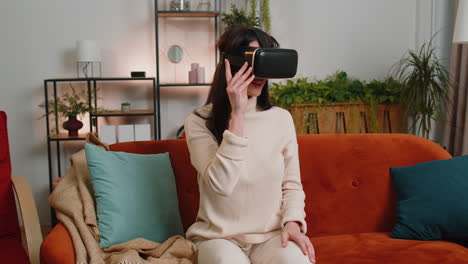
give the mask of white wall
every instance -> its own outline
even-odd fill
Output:
[[[0,1],[0,90],[0,109],[7,111],[13,170],[14,175],[25,175],[32,187],[39,209],[40,217],[43,223],[49,222],[50,211],[47,204],[48,190],[48,174],[45,119],[37,120],[44,113],[38,106],[43,100],[43,80],[49,78],[76,77],[76,68],[74,53],[75,41],[82,39],[95,39],[101,48],[103,76],[129,76],[131,70],[145,70],[148,76],[155,76],[155,61],[153,0],[135,1],[124,0],[102,1],[85,0],[77,1],[67,0],[63,1],[49,0],[34,1],[30,0]],[[186,115],[205,100],[206,88],[171,88],[161,89],[162,138],[174,138]],[[207,80],[212,73],[214,63],[207,64],[210,58],[205,58],[207,51],[197,55],[192,49],[207,50],[206,42],[215,43],[209,37],[212,30],[208,23],[195,23],[184,23],[190,33],[180,38],[174,28],[161,26],[165,30],[161,39],[161,56],[170,44],[179,44],[193,54],[179,65],[180,82],[185,80],[191,61],[195,60],[208,68]],[[146,94],[141,85],[123,84],[108,86],[102,89],[103,105],[109,108],[116,107],[126,97],[114,92],[116,90],[133,99],[135,103],[143,104],[142,97]],[[65,154],[70,154],[80,148],[80,144],[67,143],[63,150]],[[64,155],[61,161],[67,168],[69,155]],[[168,63],[161,65],[166,69],[174,70]],[[189,40],[196,34],[196,41]],[[113,102],[112,98],[117,98],[117,102]],[[181,26],[181,22],[174,25]]]
[[[338,0],[288,1],[272,0],[272,17],[273,35],[281,40],[282,46],[294,48],[299,51],[300,57],[298,76],[321,78],[338,70],[345,70],[352,76],[364,79],[383,78],[389,74],[392,65],[399,60],[408,49],[417,49],[434,36],[433,44],[441,61],[448,67],[450,61],[451,43],[455,13],[455,1],[443,0],[359,0],[348,1]],[[429,138],[439,142],[441,136],[441,127],[434,122]]]
[[[444,49],[442,55],[447,56],[447,41],[450,42],[449,37],[451,28],[447,27],[450,20],[451,6],[452,1],[438,0],[357,0],[349,1],[337,0],[287,1],[273,0],[271,16],[274,35],[281,40],[282,46],[296,48],[300,53],[299,75],[322,77],[339,69],[344,70],[354,76],[365,79],[380,78],[386,75],[391,65],[397,61],[408,49],[414,49],[430,38],[433,33],[440,29],[438,45]]]
[[[104,76],[128,76],[131,69],[145,70],[149,76],[155,75],[154,22],[152,0],[131,1],[127,0],[101,1],[84,0],[78,1],[65,0],[61,1],[48,0],[36,1],[19,0],[15,1],[2,1],[0,5],[0,78],[1,82],[0,109],[7,112],[9,119],[9,133],[14,174],[24,174],[31,184],[38,204],[42,223],[49,223],[49,209],[47,204],[48,186],[48,176],[45,131],[45,121],[36,119],[42,114],[37,105],[43,101],[43,80],[47,78],[74,77],[76,72],[73,54],[75,41],[79,39],[97,39],[102,50]],[[443,44],[441,54],[449,54],[447,40],[451,29],[443,27],[451,20],[450,0],[298,0],[291,1],[271,0],[272,33],[284,47],[297,49],[300,55],[299,76],[322,77],[339,69],[348,71],[352,75],[363,79],[380,78],[386,75],[389,68],[407,49],[416,47],[440,27],[443,32],[439,41]],[[171,44],[180,44],[189,55],[177,68],[165,62],[162,79],[170,81],[172,77],[165,76],[175,71],[182,82],[191,62],[201,62],[207,69],[207,79],[210,79],[213,69],[207,43],[212,43],[210,24],[176,20],[172,23],[161,24],[161,56]],[[189,112],[204,102],[208,89],[198,88],[166,88],[161,91],[162,98],[161,105],[163,139],[175,137],[175,132]],[[143,104],[145,92],[134,92],[142,87],[125,84],[105,89],[115,89],[133,98],[138,104]],[[109,107],[116,107],[122,95],[106,90],[104,104]],[[66,154],[75,151],[81,146],[70,144]],[[225,1],[224,6],[228,7],[229,2]],[[241,3],[245,0],[233,0]]]

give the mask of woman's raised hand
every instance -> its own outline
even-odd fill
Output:
[[[225,70],[227,86],[226,88],[229,98],[231,106],[232,111],[231,112],[232,115],[241,114],[245,114],[247,107],[248,98],[247,93],[247,89],[250,83],[254,80],[255,76],[254,75],[250,76],[252,72],[252,67],[248,67],[248,63],[246,61],[238,72],[233,76],[232,75],[229,60],[225,59]]]

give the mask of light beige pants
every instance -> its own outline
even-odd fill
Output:
[[[290,240],[284,249],[281,244],[281,232],[279,234],[264,242],[259,244],[250,244],[248,247],[242,248],[230,241],[225,239],[213,239],[196,242],[198,249],[198,264],[282,264],[309,264],[310,262],[307,256],[303,254],[301,250],[296,243]]]

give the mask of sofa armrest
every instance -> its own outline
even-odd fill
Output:
[[[12,178],[13,188],[16,195],[23,223],[24,228],[24,232],[26,240],[26,249],[28,253],[29,259],[32,264],[40,264],[40,257],[39,252],[42,241],[42,235],[36,206],[31,190],[27,181],[23,176],[14,176]]]
[[[75,264],[75,254],[72,240],[66,228],[61,224],[61,223],[57,224],[45,238],[41,246],[41,259],[44,264]]]

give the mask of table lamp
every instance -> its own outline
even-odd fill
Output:
[[[459,0],[459,1],[456,20],[455,24],[453,40],[453,43],[463,44],[467,44],[468,42],[468,0]]]
[[[96,42],[93,40],[80,40],[76,42],[77,64],[77,75],[79,79],[81,71],[85,77],[85,78],[94,77],[94,67],[96,63],[99,71],[98,77],[101,77],[101,64],[100,55],[97,46]]]

